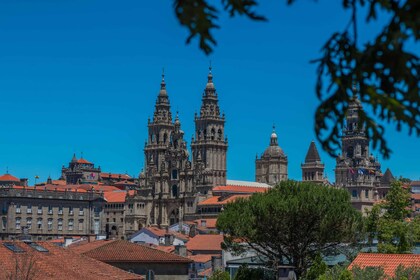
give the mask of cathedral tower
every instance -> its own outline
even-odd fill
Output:
[[[220,110],[218,102],[218,96],[215,87],[213,83],[212,68],[209,68],[208,80],[203,94],[200,115],[195,117],[195,137],[193,137],[191,146],[193,159],[193,164],[195,165],[201,162],[204,164],[206,175],[211,185],[211,186],[222,185],[226,184],[227,169],[226,166],[226,160],[228,144],[224,129],[225,119],[224,114],[220,115]]]
[[[287,157],[283,151],[278,144],[278,137],[273,126],[273,131],[270,138],[270,144],[259,159],[257,155],[255,162],[256,166],[256,181],[262,183],[266,183],[273,186],[279,182],[288,179],[288,173],[287,169],[288,163]]]
[[[324,165],[321,161],[317,148],[314,141],[312,141],[309,147],[307,154],[305,158],[305,163],[301,164],[302,174],[302,181],[309,181],[318,183],[322,183],[325,181],[324,176]]]
[[[377,189],[380,185],[380,180],[381,174],[380,169],[381,165],[369,152],[369,141],[364,127],[359,120],[360,113],[363,109],[360,101],[355,96],[349,105],[346,118],[346,125],[342,133],[342,154],[336,158],[335,181],[337,186],[346,188],[350,193],[353,206],[363,212],[367,208],[371,208],[378,195]]]

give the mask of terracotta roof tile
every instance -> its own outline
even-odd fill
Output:
[[[199,272],[198,275],[201,276],[207,276],[207,277],[212,275],[213,271],[212,272],[212,267],[208,268],[204,270]]]
[[[78,160],[77,159],[77,163],[88,164],[93,164],[85,159],[81,158]]]
[[[221,256],[219,255],[204,254],[200,254],[196,255],[192,255],[187,257],[196,263],[206,263],[211,261],[213,256]]]
[[[384,268],[384,272],[389,276],[394,276],[396,268],[400,265],[407,267],[412,266],[420,266],[420,255],[416,254],[390,254],[368,253],[359,253],[358,255],[350,265],[348,268],[350,270],[353,266],[358,266],[362,268],[365,267],[376,267],[380,266]]]
[[[82,254],[101,261],[109,263],[116,262],[131,262],[154,263],[189,263],[193,261],[177,255],[164,252],[150,247],[150,246],[132,243],[124,240],[113,240],[111,241],[95,241],[90,243],[96,243],[100,245],[93,244],[79,245],[78,251],[84,251]],[[82,249],[85,245],[88,249]]]
[[[201,235],[197,235],[190,239],[186,244],[187,249],[191,251],[222,251],[221,244],[223,241],[223,235],[215,234],[203,234]]]
[[[267,191],[269,188],[262,187],[258,187],[240,186],[217,186],[213,188],[213,192],[220,192],[239,193],[248,193],[250,194],[255,193],[259,193]]]
[[[239,198],[247,198],[251,195],[249,194],[241,194],[239,195],[232,195],[224,198],[220,196],[214,196],[207,199],[203,201],[199,202],[198,206],[199,205],[201,206],[206,205],[225,205],[230,202],[232,202]]]
[[[122,174],[108,173],[103,172],[99,174],[102,179],[110,179],[108,178],[115,179],[132,179],[132,177],[126,174]]]
[[[104,199],[109,203],[125,203],[126,199],[127,192],[125,191],[115,191],[111,192],[104,192]]]
[[[205,221],[206,226],[204,227],[209,228],[216,228],[217,219],[215,218],[213,219],[200,219],[193,221],[199,226],[197,227],[202,227],[202,221]]]
[[[18,178],[14,176],[9,174],[5,174],[1,176],[0,177],[0,181],[9,181],[20,182],[19,178]]]
[[[110,265],[104,263],[87,257],[66,249],[59,247],[52,243],[46,242],[38,242],[36,243],[49,251],[47,252],[39,252],[23,242],[18,241],[14,243],[26,252],[24,253],[15,253],[4,246],[7,241],[0,241],[0,267],[2,268],[0,272],[0,279],[5,279],[8,275],[14,273],[16,266],[16,261],[21,262],[21,266],[29,262],[34,266],[35,277],[30,278],[34,280],[45,280],[60,279],[77,280],[81,279],[88,280],[113,279],[144,279],[142,276],[126,272]]]

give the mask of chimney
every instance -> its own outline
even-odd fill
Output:
[[[165,246],[169,246],[173,244],[174,238],[175,237],[171,234],[168,233],[164,235],[164,241],[165,239],[164,244]]]
[[[222,260],[221,256],[212,256],[211,260],[212,270],[213,271],[219,270],[223,268],[222,264]]]
[[[71,237],[66,236],[65,238],[64,236],[64,247],[66,247],[70,245],[73,241],[73,238]]]
[[[201,220],[201,227],[206,227],[206,220],[202,219],[204,220]]]
[[[187,256],[187,250],[185,245],[176,245],[175,248],[175,253],[180,256],[185,257]]]

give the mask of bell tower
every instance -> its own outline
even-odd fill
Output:
[[[193,165],[201,161],[204,165],[206,174],[212,186],[221,185],[225,185],[227,173],[226,162],[228,143],[224,130],[225,118],[224,114],[220,115],[220,110],[218,102],[218,96],[213,81],[212,69],[210,65],[209,69],[208,80],[202,98],[202,103],[199,116],[195,114],[195,136],[193,137],[191,146],[193,159]]]

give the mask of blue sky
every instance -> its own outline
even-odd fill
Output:
[[[147,118],[152,115],[159,87],[161,71],[165,68],[167,86],[173,112],[178,110],[188,144],[194,131],[193,116],[199,109],[210,59],[213,65],[214,81],[219,94],[221,109],[227,114],[226,132],[229,139],[228,162],[228,178],[233,179],[254,180],[254,155],[262,153],[269,143],[273,123],[275,122],[280,145],[289,157],[289,176],[300,180],[300,165],[304,158],[311,140],[315,139],[313,122],[315,109],[318,104],[314,91],[316,66],[308,62],[320,55],[319,50],[332,32],[342,30],[348,21],[349,13],[342,10],[338,1],[299,1],[291,7],[279,0],[264,1],[258,10],[269,18],[269,22],[257,23],[241,18],[222,16],[219,22],[222,28],[214,32],[218,44],[213,54],[206,56],[198,49],[196,40],[190,45],[185,45],[187,31],[178,24],[172,10],[172,1],[61,0],[5,0],[0,2],[0,121],[2,129],[0,140],[0,173],[6,172],[6,167],[15,176],[32,178],[38,174],[43,181],[50,175],[55,178],[60,176],[61,166],[68,163],[74,153],[96,163],[105,171],[122,172],[137,176],[143,165],[143,148],[147,133]],[[394,174],[416,179],[420,178],[420,160],[419,138],[396,132],[389,126],[385,135],[394,152],[390,160],[382,161],[382,170],[389,166]],[[362,41],[369,39],[380,26],[381,19],[378,24],[366,25],[361,21],[360,36]],[[329,179],[334,180],[333,169],[336,161],[321,151]]]

